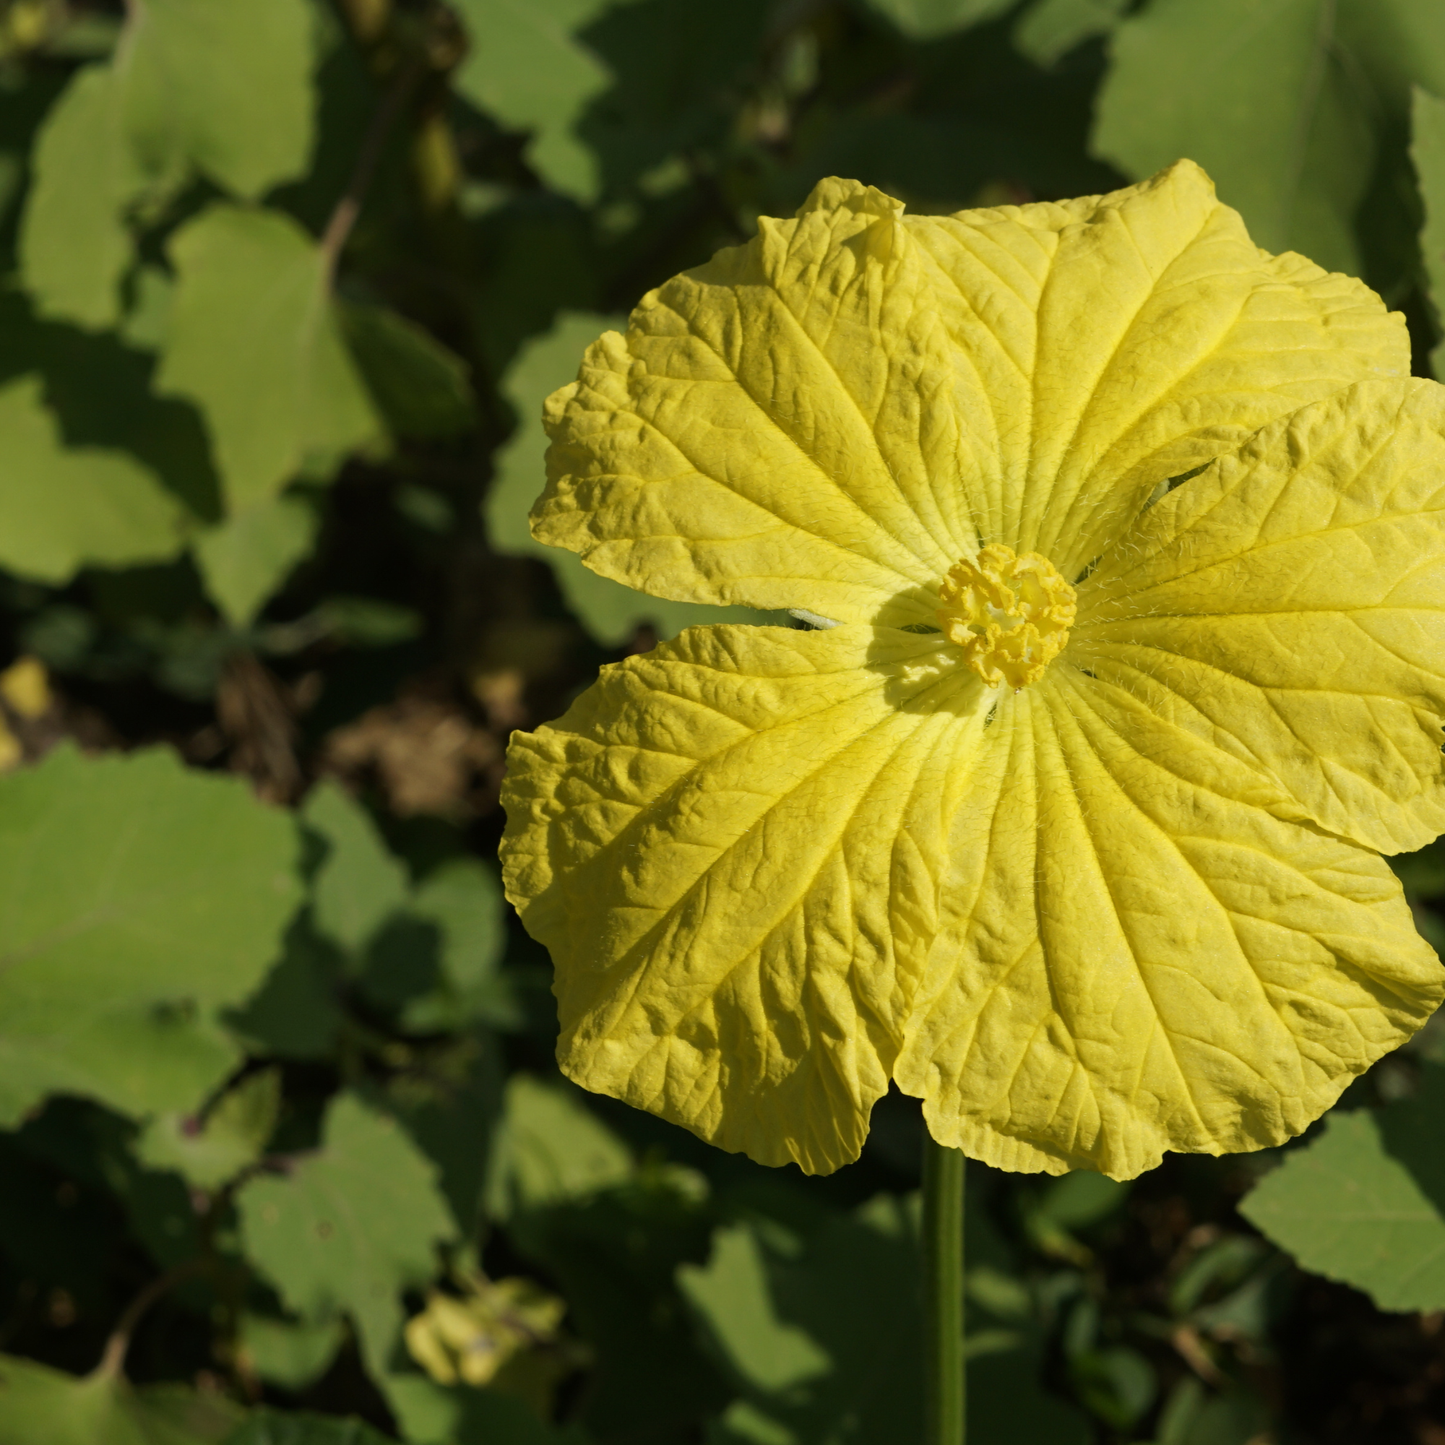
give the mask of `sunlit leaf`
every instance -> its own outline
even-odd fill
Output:
[[[178,277],[157,384],[160,391],[194,400],[205,418],[230,508],[241,508],[271,494],[300,473],[329,474],[350,451],[376,438],[379,425],[359,375],[341,339],[329,290],[329,259],[292,219],[275,212],[216,205],[174,234],[168,246]]]
[[[188,771],[166,750],[89,759],[63,748],[37,768],[0,779],[0,1120],[12,1121],[51,1091],[81,1093],[130,1114],[193,1109],[235,1064],[237,1048],[214,1020],[215,1010],[247,996],[279,952],[281,933],[297,902],[295,831],[288,817],[259,803],[241,781]]]
[[[0,563],[15,573],[52,583],[65,582],[84,565],[118,566],[166,560],[177,555],[183,545],[185,512],[174,496],[162,487],[153,473],[124,452],[98,447],[66,447],[59,438],[54,418],[42,402],[38,379],[27,376],[0,389]]]
[[[454,1227],[436,1185],[434,1169],[394,1121],[369,1109],[346,1093],[329,1105],[320,1152],[298,1158],[286,1174],[251,1179],[235,1195],[246,1253],[277,1290],[286,1305],[305,1318],[326,1318],[339,1310],[348,1313],[356,1325],[366,1358],[375,1370],[381,1368],[402,1326],[401,1290],[426,1283],[436,1271],[434,1244],[453,1236]]]

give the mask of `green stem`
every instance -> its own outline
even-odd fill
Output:
[[[938,1144],[925,1132],[923,1167],[923,1213],[922,1226],[925,1372],[925,1445],[964,1445],[966,1432],[966,1393],[964,1347],[964,1198],[965,1156],[961,1151]]]

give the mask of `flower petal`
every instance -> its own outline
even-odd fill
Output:
[[[761,220],[758,238],[653,291],[634,312],[626,337],[610,332],[588,350],[578,381],[549,399],[549,487],[533,512],[537,538],[576,551],[601,574],[677,600],[793,608],[847,621],[920,618],[941,575],[983,539],[1046,554],[1071,578],[1132,519],[1156,484],[1231,450],[1266,422],[1365,377],[1409,373],[1405,324],[1357,280],[1328,275],[1299,256],[1264,256],[1197,166],[1184,161],[1152,180],[1100,198],[908,218],[898,202],[853,182],[824,181],[793,220]]]
[[[1251,243],[1239,214],[1217,201],[1212,184],[1199,166],[1183,160],[1150,180],[1106,196],[908,221],[956,293],[950,305],[940,284],[940,314],[977,371],[979,410],[991,418],[999,457],[979,525],[986,539],[1045,554],[1072,579],[1137,512],[1155,485],[1230,451],[1266,422],[1366,377],[1409,374],[1410,354],[1403,316],[1388,313],[1373,292],[1353,278],[1328,274],[1298,255],[1268,256]]]
[[[1377,855],[1277,817],[1258,805],[1269,789],[1255,771],[1162,722],[1148,747],[1125,742],[1121,715],[1144,710],[1131,695],[1057,662],[1043,682],[1000,704],[954,839],[943,917],[895,1072],[901,1088],[922,1097],[933,1136],[1001,1168],[1058,1173],[1085,1166],[1125,1179],[1156,1165],[1166,1149],[1219,1154],[1277,1145],[1318,1117],[1352,1078],[1418,1028],[1445,993],[1445,971],[1415,932],[1399,884]]]
[[[793,220],[761,219],[758,238],[651,292],[632,315],[626,338],[610,332],[588,350],[578,381],[548,401],[548,489],[533,511],[533,530],[539,540],[578,550],[591,568],[634,586],[678,599],[806,609],[837,620],[872,620],[895,593],[932,588],[954,560],[976,546],[961,469],[960,410],[950,343],[934,312],[925,262],[901,221],[902,204],[853,182],[823,182]]]
[[[1152,714],[1189,729],[1273,778],[1284,793],[1277,809],[1384,852],[1419,848],[1445,829],[1445,388],[1433,381],[1366,382],[1268,427],[1239,452],[1179,487],[1146,512],[1081,588],[1079,617],[1067,657],[1140,696]]]
[[[938,641],[848,625],[824,632],[725,626],[691,629],[672,642],[609,668],[560,721],[512,740],[504,801],[509,815],[504,855],[507,888],[527,927],[553,953],[562,1030],[558,1060],[577,1083],[663,1115],[721,1146],[772,1165],[794,1160],[809,1172],[829,1171],[859,1154],[872,1105],[883,1092],[934,922],[944,830],[966,769],[960,762],[980,737],[986,690],[965,668],[943,666]]]

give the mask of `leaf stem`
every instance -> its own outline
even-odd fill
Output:
[[[207,1268],[208,1260],[197,1257],[185,1261],[151,1280],[129,1303],[108,1339],[101,1359],[94,1373],[102,1378],[115,1379],[121,1375],[132,1336],[143,1317],[160,1298],[178,1284]]]
[[[923,1278],[925,1381],[925,1445],[964,1445],[966,1432],[966,1390],[964,1344],[964,1189],[966,1156],[959,1150],[939,1144],[925,1131],[923,1170],[922,1260]]]
[[[356,222],[380,160],[390,130],[421,73],[421,65],[414,59],[399,70],[376,111],[361,145],[348,187],[333,209],[320,241],[320,248],[330,270],[334,271],[341,251]]]

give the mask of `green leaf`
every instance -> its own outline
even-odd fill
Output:
[[[1359,258],[1353,231],[1353,215],[1368,182],[1375,144],[1370,91],[1335,41],[1335,0],[1218,0],[1203,6],[1192,0],[1157,0],[1119,25],[1111,42],[1112,67],[1097,102],[1094,150],[1138,179],[1184,156],[1194,159],[1213,176],[1223,200],[1241,211],[1255,240],[1269,251],[1298,250],[1328,269],[1359,273]]]
[[[352,954],[358,953],[392,914],[406,903],[408,887],[404,866],[387,850],[374,823],[364,809],[331,780],[324,780],[311,792],[301,813],[308,829],[322,841],[326,850],[313,882],[313,922],[318,932]]]
[[[159,1115],[149,1123],[136,1143],[136,1158],[153,1169],[172,1169],[196,1187],[213,1191],[259,1159],[278,1119],[281,1096],[281,1073],[274,1068],[251,1074],[222,1096],[203,1118],[174,1112]]]
[[[409,907],[412,915],[436,925],[441,939],[439,959],[442,989],[409,1002],[402,1018],[406,1026],[416,1032],[429,1032],[479,1022],[514,1028],[521,1022],[519,1007],[507,980],[498,971],[506,941],[506,912],[499,882],[492,871],[474,859],[457,859],[441,865],[418,887]]]
[[[712,1344],[742,1394],[709,1435],[710,1445],[740,1445],[743,1441],[817,1445],[845,1438],[854,1445],[891,1445],[923,1435],[915,1202],[882,1194],[851,1214],[830,1213],[807,1234],[760,1216],[717,1230],[706,1266],[681,1265],[677,1281]],[[1012,1445],[1023,1440],[1082,1445],[1090,1431],[1079,1413],[1039,1388],[1038,1373],[1043,1341],[1034,1311],[1025,1286],[1003,1289],[992,1279],[984,1295],[1004,1298],[1010,1330],[969,1335],[975,1358],[985,1345],[991,1352],[970,1370],[969,1439],[972,1445]],[[976,1234],[986,1233],[986,1222],[970,1219],[970,1249]],[[975,1294],[976,1265],[970,1269],[970,1295]]]
[[[719,608],[650,597],[588,570],[575,554],[536,542],[529,533],[528,512],[545,484],[546,436],[540,418],[545,397],[575,379],[586,346],[608,328],[625,326],[625,319],[584,313],[563,313],[550,332],[525,344],[503,378],[502,392],[518,414],[518,428],[495,456],[493,482],[486,501],[486,521],[493,544],[501,550],[541,557],[551,565],[570,609],[598,641],[613,647],[625,641],[640,624],[651,624],[661,638],[671,638],[687,626],[718,622],[758,622],[775,620],[768,614],[740,608]]]
[[[871,9],[893,22],[904,35],[916,40],[928,40],[959,31],[997,16],[1011,9],[1016,0],[866,0]]]
[[[456,0],[455,6],[471,38],[468,55],[453,77],[457,91],[509,128],[534,132],[527,154],[529,163],[550,185],[588,200],[595,196],[600,182],[595,159],[574,132],[587,103],[607,89],[611,78],[606,67],[577,35],[582,26],[606,10],[611,0],[551,0],[543,6],[523,0]]]
[[[304,0],[138,0],[120,54],[124,72],[122,121],[136,157],[152,174],[168,174],[189,164],[226,190],[253,200],[275,185],[305,175],[313,143],[314,16]]]
[[[258,802],[240,780],[188,771],[166,750],[88,759],[64,747],[36,768],[0,778],[0,1121],[11,1122],[49,1093],[61,1090],[95,1098],[129,1114],[192,1109],[234,1067],[239,1051],[214,1020],[218,1008],[240,1001],[254,988],[279,950],[282,932],[297,903],[295,830],[289,817]]]
[[[475,404],[467,364],[422,328],[384,306],[344,301],[337,306],[342,331],[372,397],[391,431],[400,436],[442,438],[465,434],[476,422]]]
[[[389,1445],[389,1439],[362,1421],[354,1418],[343,1419],[302,1412],[284,1412],[263,1408],[251,1413],[247,1420],[225,1439],[222,1445]]]
[[[194,555],[208,594],[235,628],[245,628],[313,548],[320,521],[316,507],[303,497],[285,495],[276,497],[264,497],[236,511],[218,525],[198,534],[194,544]]]
[[[55,584],[67,581],[84,565],[121,566],[168,560],[178,554],[183,544],[184,510],[150,470],[123,452],[99,447],[65,447],[59,437],[54,419],[42,401],[39,379],[30,375],[0,388],[0,453],[4,458],[4,486],[0,488],[0,563],[16,574]]]
[[[1017,49],[1040,66],[1049,67],[1086,40],[1112,33],[1125,12],[1127,0],[1036,0],[1020,16],[1013,29],[1013,40]]]
[[[709,1327],[735,1375],[746,1385],[765,1392],[788,1391],[832,1372],[832,1359],[800,1325],[778,1317],[772,1302],[768,1262],[762,1242],[752,1226],[743,1224],[719,1229],[713,1238],[711,1255],[706,1267],[686,1265],[679,1268],[679,1281],[687,1298]]]
[[[299,474],[329,475],[348,452],[377,438],[378,423],[357,370],[341,340],[331,296],[328,257],[292,219],[275,212],[216,205],[175,233],[167,247],[178,277],[157,384],[159,391],[192,399],[205,418],[229,506],[236,510],[271,495]]]
[[[99,330],[119,320],[118,283],[133,258],[130,212],[151,209],[182,185],[192,169],[247,200],[306,171],[313,142],[314,15],[303,0],[137,0],[113,63],[83,69],[55,105],[40,132],[34,161],[35,180],[24,216],[21,241],[21,274],[41,314]]]
[[[346,1328],[340,1317],[319,1322],[289,1321],[247,1312],[240,1317],[240,1346],[249,1365],[262,1380],[293,1392],[305,1390],[325,1372],[346,1339]]]
[[[680,1266],[678,1282],[754,1413],[801,1442],[822,1442],[844,1431],[859,1445],[886,1445],[922,1437],[922,1376],[915,1290],[917,1259],[911,1225],[901,1201],[881,1196],[852,1216],[833,1216],[806,1242],[752,1223],[718,1230],[707,1266]]]
[[[1445,94],[1445,11],[1433,0],[1342,0],[1339,13],[1340,36],[1349,50],[1367,69],[1371,79],[1392,111],[1404,119],[1408,114],[1412,88],[1416,83],[1437,94]]]
[[[323,1319],[340,1310],[350,1314],[358,1330],[364,1355],[372,1371],[381,1373],[404,1319],[399,1298],[402,1289],[424,1285],[436,1273],[435,1243],[452,1238],[455,1231],[430,1164],[392,1119],[375,1113],[350,1094],[342,1094],[328,1107],[321,1151],[297,1159],[287,1176],[253,1178],[237,1192],[236,1202],[246,1254],[275,1287],[286,1305],[304,1318]]]
[[[34,178],[20,229],[21,276],[40,314],[98,330],[115,325],[120,313],[119,281],[131,261],[132,242],[123,209],[147,187],[147,176],[129,149],[119,121],[119,83],[109,66],[92,66],[80,71],[50,111],[38,134],[33,162]]]
[[[1420,236],[1420,243],[1428,291],[1438,327],[1445,333],[1445,100],[1418,88],[1414,91],[1411,153],[1425,214]],[[1431,352],[1431,366],[1437,377],[1445,371],[1445,340]]]
[[[379,1381],[389,1406],[409,1445],[591,1445],[586,1435],[575,1427],[555,1428],[541,1420],[533,1408],[523,1400],[490,1390],[440,1386],[424,1375],[396,1373]]]
[[[1293,1254],[1303,1267],[1366,1291],[1381,1309],[1407,1311],[1445,1309],[1445,1153],[1440,1149],[1441,1106],[1445,1104],[1445,1070],[1426,1066],[1425,1085],[1417,1099],[1380,1109],[1329,1114],[1321,1137],[1286,1154],[1282,1164],[1262,1180],[1240,1205],[1241,1212],[1277,1245]]]
[[[284,953],[254,995],[224,1017],[228,1026],[253,1052],[299,1059],[324,1058],[332,1052],[343,1019],[337,997],[341,962],[334,948],[314,934],[303,914],[287,932]]]
[[[503,1220],[522,1212],[564,1201],[582,1198],[630,1178],[634,1166],[629,1149],[586,1106],[582,1092],[561,1080],[545,1080],[518,1072],[508,1079],[502,1120],[493,1149],[487,1183],[487,1207],[492,1216]]]
[[[492,1035],[479,1031],[415,1050],[410,1068],[398,1072],[389,1080],[384,1094],[386,1111],[394,1116],[438,1169],[438,1183],[463,1238],[475,1238],[479,1222],[491,1139],[502,1104],[502,1079],[505,1065],[500,1048]]]
[[[601,1441],[623,1438],[678,1440],[694,1438],[699,1421],[723,1407],[732,1392],[715,1365],[700,1347],[697,1332],[679,1326],[689,1315],[675,1279],[678,1262],[705,1260],[716,1213],[705,1176],[654,1157],[641,1164],[633,1178],[598,1193],[508,1221],[508,1237],[516,1248],[540,1265],[568,1303],[569,1328],[585,1340],[593,1353],[593,1369],[578,1421]]]
[[[122,1380],[99,1374],[78,1378],[30,1360],[0,1355],[0,1445],[216,1445],[230,1435],[243,1412],[219,1394],[201,1394],[172,1385],[135,1389]]]

